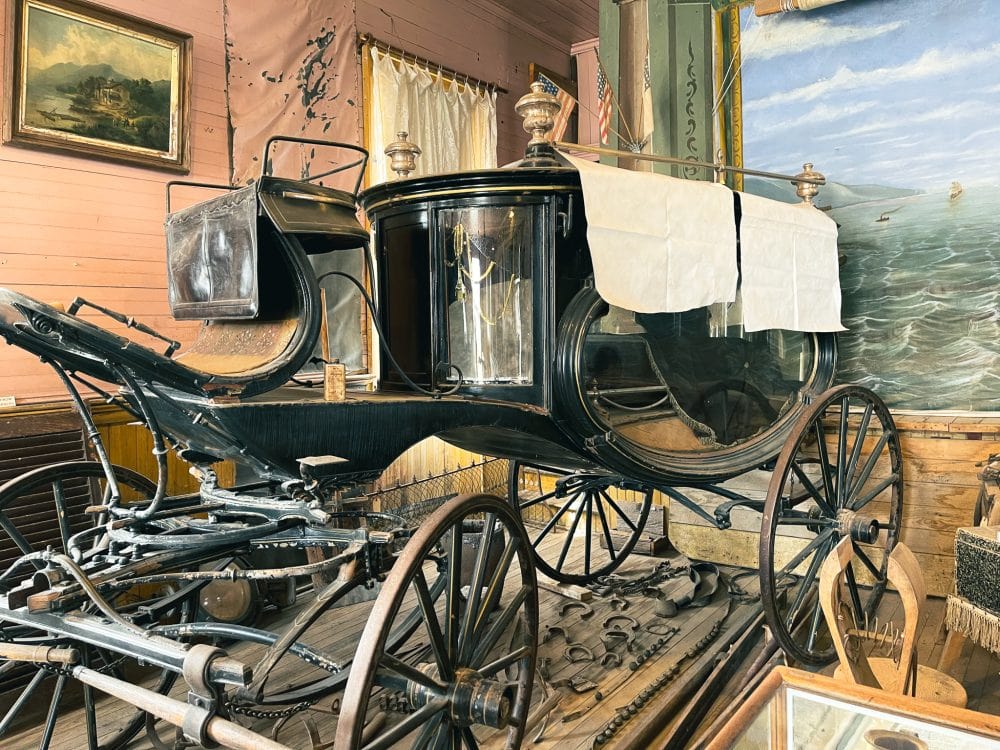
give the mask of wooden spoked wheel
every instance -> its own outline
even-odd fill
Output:
[[[335,741],[336,747],[345,750],[390,748],[478,748],[484,736],[497,730],[506,731],[506,748],[519,748],[527,716],[537,648],[538,614],[537,589],[529,540],[516,513],[499,498],[483,494],[455,497],[424,520],[393,566],[363,631],[346,686]],[[412,649],[402,648],[391,654],[386,647],[389,635],[416,609],[422,618],[411,639]],[[409,712],[379,712],[379,703],[390,695],[407,704]],[[430,595],[439,576],[446,576],[446,588],[436,603]]]
[[[550,578],[563,583],[586,584],[615,570],[633,549],[641,534],[652,504],[652,489],[616,476],[590,472],[577,472],[514,460],[510,464],[508,497],[512,505],[518,509],[527,526],[538,569]],[[614,488],[630,489],[639,507],[638,512],[629,516],[612,493]],[[612,520],[617,519],[617,533],[612,532]]]
[[[842,537],[850,536],[856,559],[845,572],[845,583],[854,611],[871,618],[886,587],[888,558],[899,537],[903,494],[903,473],[899,437],[886,405],[872,392],[859,386],[847,385],[827,390],[802,413],[777,460],[767,494],[760,537],[759,558],[762,603],[772,632],[789,657],[804,664],[821,665],[833,660],[835,653],[816,590],[821,563]]]
[[[111,495],[103,467],[97,462],[82,461],[54,464],[27,472],[0,487],[0,543],[5,571],[18,557],[47,549],[67,554],[69,537],[95,525],[83,511],[87,506],[106,505]],[[82,691],[83,719],[87,750],[116,750],[125,746],[144,727],[145,713],[112,696],[100,695],[88,685],[79,686],[63,672],[52,667],[8,662],[0,665],[0,687],[15,687],[16,695],[0,716],[0,741],[31,719],[42,728],[36,740],[40,748],[61,746],[61,735],[80,740],[79,718],[65,715],[78,708]],[[72,647],[80,653],[81,664],[119,679],[167,694],[177,679],[176,673],[142,665],[134,658],[92,645],[52,638],[48,633],[23,626],[0,623],[0,639],[18,644]],[[116,611],[130,619],[153,600],[172,591],[146,586],[143,590],[122,590],[107,600]],[[144,476],[120,466],[114,466],[115,478],[124,497],[144,500],[152,497],[156,486]],[[181,622],[191,618],[195,602],[186,597],[162,615],[162,621]],[[5,581],[5,592],[46,563],[34,561],[20,565]],[[85,556],[94,540],[89,538]]]

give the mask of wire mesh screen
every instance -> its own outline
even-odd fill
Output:
[[[411,526],[415,526],[445,502],[457,495],[483,493],[505,497],[507,493],[507,480],[509,463],[506,459],[486,458],[467,467],[457,469],[426,478],[379,489],[367,495],[372,510],[401,516]]]

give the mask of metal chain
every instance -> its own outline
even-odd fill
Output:
[[[243,706],[227,700],[224,705],[227,711],[232,714],[239,714],[253,719],[270,720],[276,720],[292,716],[310,708],[319,700],[303,701],[288,708],[268,711],[247,706]]]
[[[728,609],[725,614],[716,621],[709,632],[687,651],[667,670],[659,676],[646,688],[623,708],[618,709],[616,717],[606,725],[593,741],[593,748],[601,747],[606,744],[620,731],[622,727],[644,708],[659,691],[673,680],[680,671],[681,664],[696,657],[705,650],[715,639],[721,630],[728,615]]]

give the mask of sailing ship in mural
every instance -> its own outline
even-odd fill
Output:
[[[842,268],[843,320],[849,331],[841,336],[840,380],[865,383],[897,408],[929,409],[1000,410],[1000,199],[996,177],[982,167],[1000,158],[1000,65],[1000,17],[982,0],[886,0],[880,3],[845,3],[806,13],[789,13],[758,19],[747,9],[742,39],[745,161],[778,172],[811,160],[831,181],[818,196],[840,226],[839,246],[847,261]],[[748,179],[747,190],[773,194],[774,189]],[[935,33],[947,23],[949,34]]]

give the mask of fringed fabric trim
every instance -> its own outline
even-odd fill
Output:
[[[956,631],[969,638],[982,647],[994,653],[1000,653],[1000,616],[974,605],[966,600],[956,596],[948,596],[945,620],[946,628],[950,631]]]

